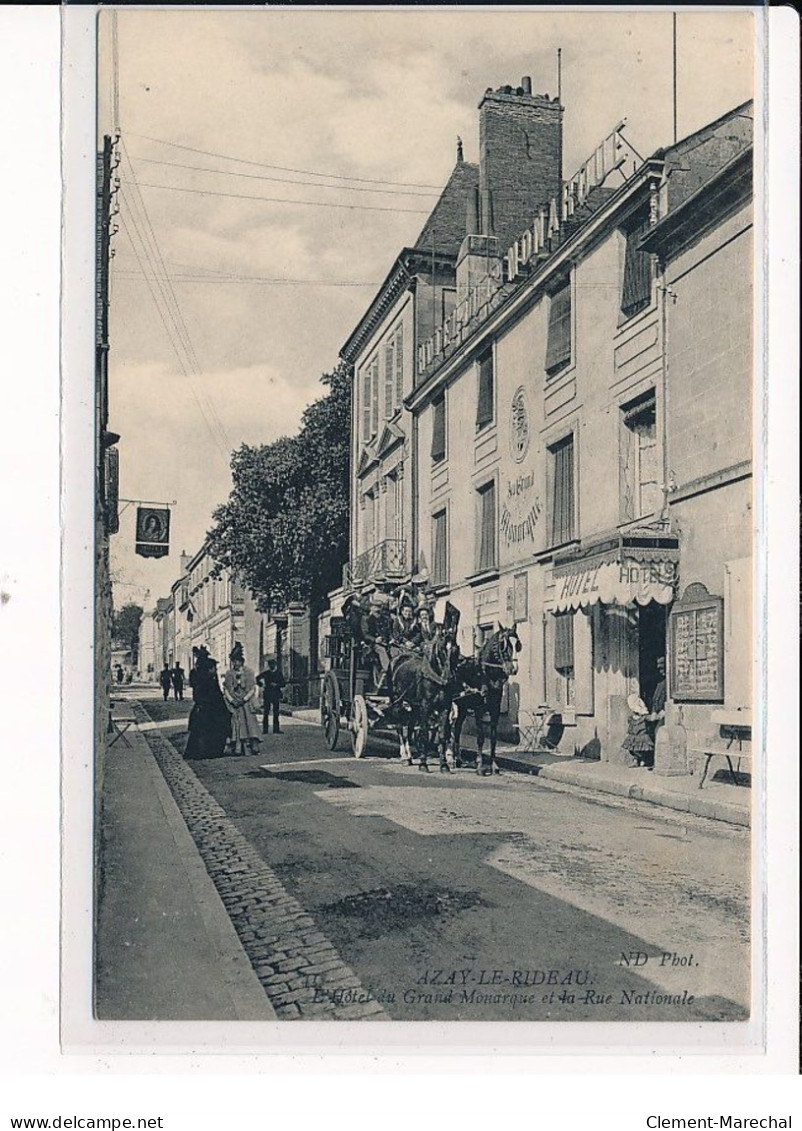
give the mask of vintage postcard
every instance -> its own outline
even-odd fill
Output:
[[[763,1023],[761,821],[760,582],[763,374],[761,13],[757,10],[174,9],[101,9],[92,28],[98,85],[91,217],[95,226],[95,691],[91,905],[91,1009],[99,1029],[119,1023],[267,1023],[272,1044],[302,1040],[303,1023],[370,1022],[381,1044],[382,1022],[508,1023],[526,1043],[580,1041],[579,1023],[619,1023],[606,1042],[745,1046],[759,1041]]]

